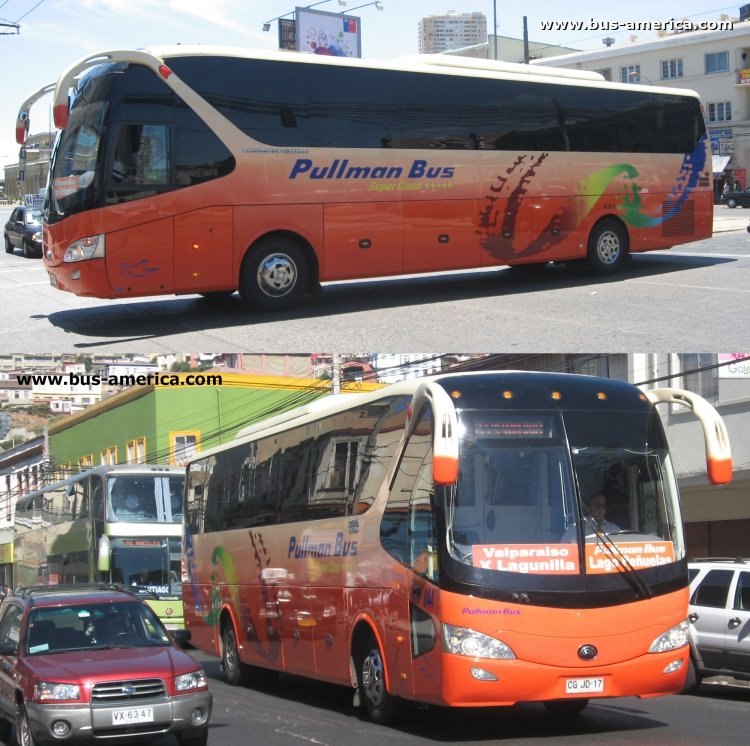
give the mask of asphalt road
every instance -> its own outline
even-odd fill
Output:
[[[581,716],[567,719],[551,715],[541,704],[521,704],[508,708],[473,708],[450,710],[434,707],[411,709],[400,724],[388,728],[371,724],[362,709],[352,707],[352,690],[283,674],[275,685],[264,687],[232,687],[225,682],[217,660],[199,654],[206,667],[214,697],[214,709],[209,734],[209,746],[228,744],[262,744],[272,746],[314,744],[318,746],[391,746],[438,743],[472,746],[498,744],[599,746],[606,744],[613,746],[655,744],[690,746],[720,746],[746,742],[750,687],[704,683],[696,694],[640,700],[634,697],[593,701]]]
[[[536,350],[578,352],[621,352],[651,350],[733,350],[750,348],[747,308],[750,301],[750,236],[745,229],[750,211],[715,208],[715,237],[667,251],[637,255],[623,275],[602,279],[566,266],[551,266],[536,275],[506,268],[426,276],[328,284],[321,295],[306,298],[300,307],[283,313],[262,314],[247,310],[236,295],[221,303],[210,303],[196,296],[169,296],[121,301],[86,299],[52,289],[39,259],[24,259],[19,252],[0,255],[0,285],[3,313],[0,341],[4,349],[21,352],[54,351],[154,351],[219,350],[267,352],[354,351],[507,352]],[[0,219],[4,223],[11,208],[0,206]]]

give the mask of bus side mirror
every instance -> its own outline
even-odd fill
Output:
[[[110,569],[110,543],[107,536],[104,535],[100,537],[98,548],[97,565],[98,571],[102,572],[109,573]]]

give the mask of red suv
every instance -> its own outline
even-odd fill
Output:
[[[174,733],[180,746],[206,746],[212,700],[204,670],[190,654],[179,648],[150,607],[126,588],[78,586],[45,586],[17,590],[6,597],[0,606],[0,740],[7,743],[15,720],[19,746],[37,746],[53,742],[93,742],[125,737],[137,741],[152,735]]]

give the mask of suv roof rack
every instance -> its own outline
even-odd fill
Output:
[[[89,591],[110,591],[125,592],[132,596],[138,596],[137,591],[126,586],[110,583],[73,583],[69,584],[54,584],[29,586],[15,588],[13,593],[24,598],[33,598],[33,596],[59,592],[72,594]]]
[[[740,564],[747,564],[750,560],[742,557],[703,557],[699,558],[695,558],[689,561],[698,563],[703,562],[730,562]]]

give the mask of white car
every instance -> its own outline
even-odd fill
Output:
[[[713,559],[697,560],[689,563],[690,583],[690,603],[689,610],[691,657],[691,667],[686,686],[687,691],[696,688],[704,677],[718,675],[730,676],[736,679],[750,680],[750,559]]]

